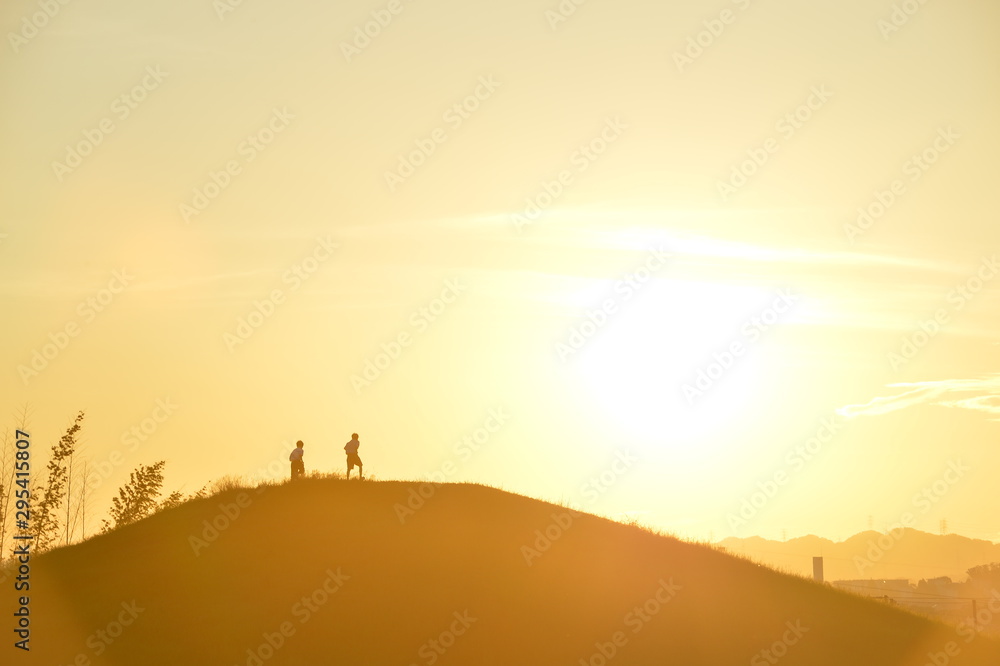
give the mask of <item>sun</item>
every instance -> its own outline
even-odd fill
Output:
[[[769,356],[774,352],[760,344],[753,322],[760,305],[774,300],[774,292],[761,287],[655,278],[637,297],[622,305],[591,337],[575,359],[575,376],[593,397],[592,409],[617,431],[653,450],[689,452],[714,450],[717,442],[730,436],[734,423],[761,407],[761,395],[767,393]]]

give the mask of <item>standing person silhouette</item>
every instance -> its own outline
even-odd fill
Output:
[[[358,454],[358,450],[360,445],[357,433],[352,433],[352,439],[345,445],[344,449],[347,454],[347,478],[349,481],[351,471],[355,465],[359,468],[359,479],[363,480],[363,464]]]
[[[296,447],[290,454],[289,459],[291,463],[291,480],[294,481],[304,475],[304,465],[303,461],[304,449],[304,443],[300,440],[296,442]]]

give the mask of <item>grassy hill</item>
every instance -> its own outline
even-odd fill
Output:
[[[154,665],[243,665],[280,664],[425,665],[682,664],[686,666],[736,664],[923,666],[936,652],[939,666],[950,643],[960,651],[946,663],[991,666],[1000,663],[1000,646],[980,636],[967,643],[954,629],[699,546],[486,487],[306,479],[298,484],[227,493],[191,502],[115,532],[48,553],[32,562],[32,651],[29,658],[6,644],[2,663]],[[7,582],[0,609],[11,627],[13,594]],[[410,501],[415,508],[420,487],[429,497],[411,513],[399,510]]]

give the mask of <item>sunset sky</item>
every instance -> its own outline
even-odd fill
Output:
[[[223,475],[287,475],[287,443],[304,439],[306,470],[344,471],[343,444],[358,431],[366,472],[379,478],[475,481],[698,538],[812,533],[836,539],[913,514],[918,528],[1000,540],[996,493],[1000,453],[1000,234],[996,203],[1000,125],[1000,5],[988,0],[946,2],[701,0],[697,2],[512,0],[485,4],[443,0],[348,2],[234,0],[17,2],[0,8],[4,30],[0,242],[4,312],[0,344],[0,426],[14,428],[19,408],[28,403],[36,470],[77,411],[86,410],[83,439],[88,460],[109,470],[94,483],[92,510],[102,512],[136,465],[167,459],[165,489],[192,492]]]

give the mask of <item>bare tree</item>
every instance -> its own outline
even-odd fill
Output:
[[[79,443],[67,458],[67,486],[65,508],[63,543],[68,544],[74,541],[85,516],[86,506],[89,496],[90,489],[87,480],[88,463],[85,457],[78,464],[76,459],[82,457]],[[86,533],[84,529],[80,538],[86,538]]]
[[[64,524],[63,545],[69,544],[70,538],[71,515],[73,480],[73,465],[76,452],[71,450],[67,458],[66,469],[66,490],[65,513]]]
[[[86,517],[90,496],[91,489],[88,483],[88,477],[90,465],[88,460],[85,459],[79,474],[78,491],[77,499],[75,505],[75,510],[72,515],[72,523],[71,536],[77,532],[77,526],[79,526],[80,538],[84,540],[87,536],[86,527]]]

